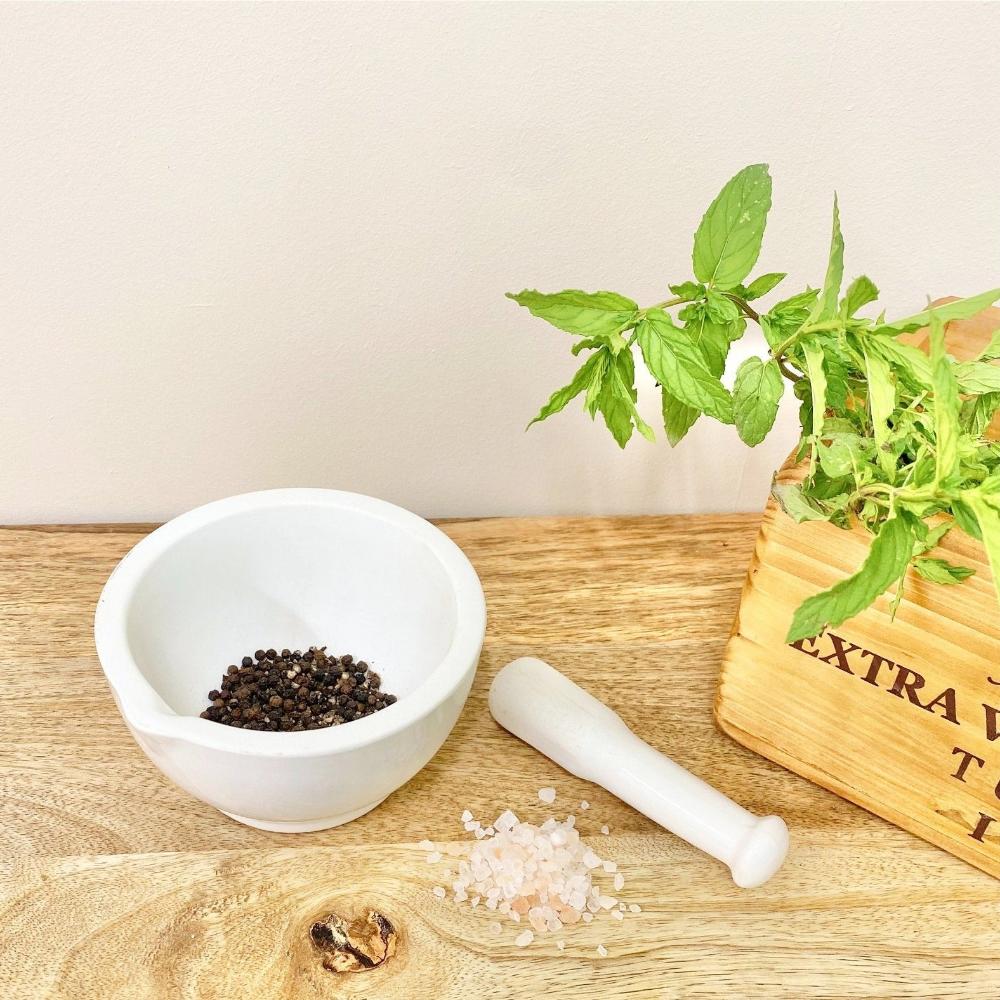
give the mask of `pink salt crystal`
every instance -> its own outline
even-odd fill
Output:
[[[608,825],[602,825],[600,829],[601,834],[608,836],[610,832]]]
[[[446,893],[444,888],[439,886],[435,886],[432,891],[433,895],[440,899],[444,899]]]
[[[563,951],[565,948],[565,940],[559,940],[556,944],[558,950]]]
[[[617,871],[614,863],[604,863],[595,851],[582,842],[573,815],[560,822],[550,816],[540,825],[521,822],[511,810],[504,810],[492,827],[484,828],[476,821],[462,818],[464,825],[476,838],[471,848],[458,844],[443,844],[433,854],[439,855],[442,850],[458,856],[458,874],[452,886],[456,903],[468,902],[471,909],[481,904],[517,923],[531,923],[530,934],[554,933],[580,922],[591,923],[596,914],[617,905],[617,900],[603,894],[600,887],[594,884],[593,871]],[[619,913],[626,908],[621,903]]]
[[[556,792],[554,788],[550,787],[544,787],[538,790],[538,797],[543,803],[550,804],[556,799]]]
[[[522,948],[528,946],[533,940],[534,935],[531,930],[526,930],[517,936],[514,941],[515,945]]]
[[[600,957],[607,957],[608,953],[606,947],[602,944],[598,944],[596,951]]]
[[[580,808],[583,812],[590,808],[590,804],[587,800],[580,801]]]
[[[616,891],[620,891],[623,889],[625,881],[624,876],[621,872],[615,875],[614,882],[614,888]]]
[[[534,837],[534,832],[529,824],[522,824],[522,825],[510,831],[512,838],[517,845],[525,847],[533,843]]]
[[[435,850],[435,844],[431,841],[426,839],[419,842],[418,847],[419,849],[430,852]]]
[[[626,909],[626,904],[623,902],[619,902],[618,905],[618,910],[624,912]]]
[[[461,816],[461,822],[466,823],[473,819],[473,815],[469,809],[465,809]]]
[[[501,814],[493,825],[499,831],[506,832],[519,822],[517,816],[509,810]]]
[[[623,913],[619,910],[614,910],[611,914],[612,918],[619,920],[623,920]]]
[[[641,907],[637,904],[630,904],[628,908],[630,912],[637,914],[641,912]]]
[[[604,871],[608,873],[613,873],[617,872],[617,864],[613,861],[604,861],[602,864]]]
[[[502,928],[499,922],[494,921],[488,925],[490,930],[494,935],[498,935],[502,932]]]

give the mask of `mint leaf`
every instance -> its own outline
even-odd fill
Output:
[[[710,319],[721,325],[726,325],[736,322],[740,316],[740,310],[734,301],[723,294],[713,289],[709,289],[706,294],[705,309]]]
[[[604,347],[608,342],[602,338],[585,338],[575,342],[571,348],[571,352],[575,357],[584,350],[592,350]]]
[[[957,382],[950,362],[945,352],[944,325],[936,311],[931,311],[929,323],[930,329],[930,355],[934,410],[934,424],[936,435],[936,459],[935,482],[940,484],[956,473],[959,460],[959,437],[960,433],[959,416],[960,408]]]
[[[613,384],[615,393],[622,404],[627,407],[630,417],[636,428],[648,441],[655,441],[655,436],[651,427],[643,420],[636,407],[637,393],[634,383],[635,379],[634,361],[630,350],[616,356],[609,367],[609,375],[607,381]]]
[[[772,494],[785,512],[797,523],[813,520],[828,520],[828,515],[814,506],[803,494],[801,487],[793,484],[788,485],[776,484],[772,487]]]
[[[819,289],[808,288],[804,291],[796,294],[775,304],[770,311],[772,318],[781,316],[790,318],[801,316],[801,321],[797,324],[801,326],[819,297]]]
[[[968,433],[977,438],[981,437],[992,422],[994,416],[1000,406],[1000,392],[988,392],[965,401],[962,405],[961,422],[963,429]]]
[[[749,273],[759,257],[768,211],[771,205],[771,181],[766,164],[756,164],[745,168],[731,178],[711,204],[702,219],[695,236],[692,256],[694,273],[698,280],[722,288],[737,286]]]
[[[901,579],[908,565],[914,544],[914,533],[909,520],[909,515],[897,513],[885,521],[871,545],[867,556],[859,570],[854,574],[821,593],[808,598],[796,611],[786,639],[788,643],[819,635],[827,627],[840,625],[866,608],[893,583]],[[1000,521],[998,521],[998,544],[1000,544]]]
[[[954,522],[945,520],[931,529],[922,521],[913,522],[916,530],[917,542],[914,548],[914,556],[920,556],[936,547],[954,526]]]
[[[989,475],[979,483],[978,492],[985,496],[991,504],[996,505],[1000,502],[1000,470],[996,470]]]
[[[631,437],[633,430],[633,416],[637,395],[634,388],[634,363],[631,352],[625,351],[608,359],[608,371],[597,394],[596,405],[604,417],[606,425],[621,448],[625,447]]]
[[[974,513],[980,529],[982,540],[986,549],[992,573],[995,588],[1000,596],[1000,513],[987,501],[983,495],[975,491],[970,491],[965,494],[964,498]]]
[[[894,333],[886,336],[873,336],[865,342],[891,365],[909,377],[912,382],[927,388],[932,388],[931,361],[924,352],[911,345],[899,342]]]
[[[593,420],[598,408],[600,396],[604,381],[609,368],[614,359],[614,355],[605,348],[594,355],[598,358],[597,367],[587,387],[584,405],[586,411]],[[630,357],[632,352],[628,352]]]
[[[703,297],[706,290],[704,284],[688,281],[679,284],[669,285],[669,290],[676,296],[691,300],[699,299]]]
[[[759,357],[751,356],[743,362],[737,372],[733,393],[733,416],[739,436],[746,444],[753,446],[761,442],[773,426],[784,387],[784,381],[776,361],[763,362]]]
[[[961,500],[952,500],[951,509],[956,525],[969,536],[977,540],[982,540],[982,534],[977,517],[971,505]]]
[[[992,334],[991,340],[987,347],[978,355],[977,360],[982,361],[988,361],[1000,359],[1000,328]]]
[[[716,322],[709,317],[709,310],[705,302],[694,302],[679,313],[685,321],[684,330],[700,352],[710,373],[718,379],[724,373],[731,344],[743,334],[747,323],[741,316],[734,322],[722,324]],[[662,410],[664,425],[669,442],[674,446],[680,442],[700,416],[699,410],[684,403],[665,388],[662,388]]]
[[[776,287],[787,275],[786,273],[766,273],[753,280],[746,290],[744,298],[748,301],[752,301],[765,295]]]
[[[680,316],[685,322],[684,330],[699,349],[711,373],[720,379],[724,371],[731,344],[742,336],[747,322],[740,316],[735,322],[719,323],[711,318],[707,303],[694,303],[682,309]]]
[[[835,194],[834,198],[832,231],[827,271],[822,291],[808,318],[809,323],[831,318],[836,315],[839,294],[843,276],[844,241],[841,230],[838,201]]]
[[[827,380],[826,393],[826,408],[845,412],[850,391],[848,382],[854,373],[849,367],[844,354],[841,350],[838,342],[824,339],[823,358],[825,375]]]
[[[933,307],[941,322],[945,324],[951,321],[968,318],[982,311],[1000,298],[1000,287],[980,294]],[[912,332],[929,325],[931,309],[919,313],[876,328],[880,332],[891,330],[897,333]]]
[[[551,294],[526,289],[519,293],[507,293],[507,297],[557,328],[566,332],[591,337],[608,337],[618,333],[635,320],[638,312],[638,305],[630,299],[612,292],[601,291],[590,293],[578,290],[568,290]]]
[[[948,585],[957,583],[975,574],[975,570],[971,568],[953,564],[945,560],[936,558],[921,558],[914,561],[914,568],[919,575],[930,582]]]
[[[676,327],[668,315],[660,310],[649,310],[636,327],[637,339],[647,366],[655,379],[680,401],[714,417],[724,423],[733,423],[732,398],[718,379],[712,375],[700,353],[685,331]]]
[[[856,468],[865,464],[866,458],[862,450],[861,442],[857,435],[845,434],[836,437],[828,444],[822,441],[817,445],[820,466],[825,474],[832,479],[841,479],[854,473]]]
[[[769,346],[772,350],[790,336],[798,331],[806,321],[818,298],[818,290],[808,289],[804,292],[800,293],[778,303],[766,314],[760,316],[761,327]]]
[[[966,394],[980,394],[1000,391],[1000,367],[983,361],[958,362],[954,367],[954,373],[957,380],[960,392]]]
[[[582,392],[590,387],[595,381],[599,384],[604,374],[606,363],[606,356],[601,353],[594,353],[582,366],[577,372],[570,384],[554,392],[547,403],[543,406],[536,417],[526,426],[530,427],[535,423],[546,419],[550,416],[562,410],[568,403]]]
[[[841,303],[841,312],[844,317],[852,317],[861,307],[878,299],[879,292],[874,283],[866,276],[860,276],[850,284]]]
[[[827,386],[827,380],[823,362],[824,358],[822,346],[814,337],[805,337],[801,344],[805,359],[806,371],[809,381],[811,401],[811,431],[813,439],[813,455],[810,465],[811,472],[815,467],[815,445],[821,437],[825,418]]]
[[[870,348],[870,345],[866,339],[862,344],[867,376],[868,402],[872,423],[872,431],[876,447],[877,461],[886,474],[891,476],[896,465],[896,457],[890,453],[887,447],[890,435],[889,421],[896,407],[896,386],[892,372],[885,359]]]
[[[675,446],[683,439],[700,415],[699,410],[682,402],[674,396],[665,388],[661,387],[661,404],[664,427],[670,446]]]

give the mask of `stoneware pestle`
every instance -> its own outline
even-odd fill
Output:
[[[539,658],[523,657],[510,662],[497,674],[490,689],[489,704],[492,715],[500,725],[573,774],[600,785],[687,842],[727,864],[736,885],[747,889],[762,885],[781,867],[788,849],[788,829],[779,816],[758,817],[638,738],[614,711]]]

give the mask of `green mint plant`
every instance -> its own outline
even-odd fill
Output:
[[[1000,329],[975,361],[957,362],[945,352],[944,327],[948,321],[973,316],[1000,298],[1000,287],[893,321],[858,314],[878,299],[878,289],[866,275],[856,278],[842,291],[845,248],[835,196],[828,267],[822,286],[798,292],[762,311],[757,303],[787,276],[765,272],[746,283],[759,257],[771,200],[771,179],[764,163],[737,172],[708,208],[694,236],[693,279],[668,286],[672,296],[645,308],[616,292],[568,290],[550,294],[529,290],[507,296],[555,327],[577,337],[570,351],[586,357],[569,384],[555,392],[529,425],[552,416],[581,394],[592,419],[599,412],[621,448],[636,431],[651,441],[656,435],[638,411],[635,383],[636,352],[660,387],[663,426],[669,443],[676,445],[703,414],[734,427],[746,445],[758,445],[771,430],[787,382],[800,404],[801,435],[796,456],[807,468],[802,485],[775,485],[772,490],[786,513],[798,522],[823,519],[845,529],[859,523],[875,536],[866,559],[856,573],[804,602],[795,612],[787,637],[789,642],[811,637],[854,616],[895,584],[892,612],[898,607],[908,566],[935,584],[957,584],[975,571],[928,554],[954,525],[984,543],[1000,593],[1000,444],[984,436],[1000,400]],[[739,366],[731,394],[720,381],[731,345],[744,334],[748,320],[760,326],[770,351],[763,357],[751,356]],[[931,331],[929,355],[898,338],[925,326]]]

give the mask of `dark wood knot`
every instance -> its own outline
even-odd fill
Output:
[[[398,933],[392,921],[379,911],[371,909],[363,915],[349,920],[332,912],[313,924],[310,929],[310,938],[314,947],[321,953],[323,967],[330,972],[341,973],[361,972],[380,967],[395,954]]]

